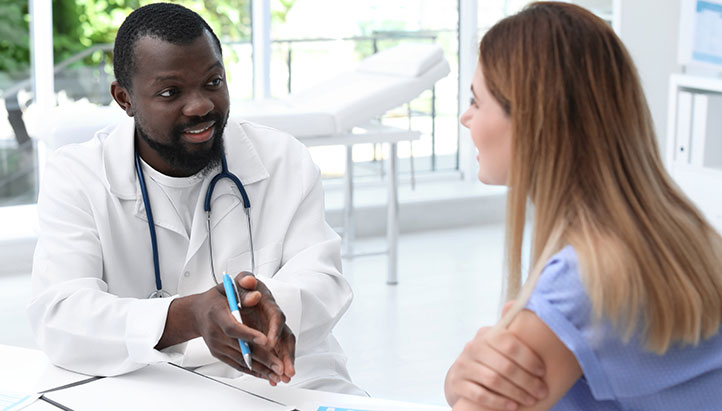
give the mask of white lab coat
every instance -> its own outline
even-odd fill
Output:
[[[33,298],[27,311],[39,345],[56,365],[85,374],[110,376],[126,373],[156,362],[170,361],[189,366],[200,366],[200,372],[225,376],[241,376],[236,371],[213,358],[201,338],[160,351],[154,349],[164,329],[170,299],[146,299],[155,288],[152,251],[145,209],[134,167],[133,120],[128,118],[113,129],[100,130],[90,142],[62,147],[48,158],[38,202],[39,236],[33,264]],[[228,167],[243,183],[250,199],[257,276],[270,288],[297,340],[295,386],[351,393],[363,393],[350,383],[344,354],[330,331],[353,300],[350,287],[340,273],[339,238],[326,224],[320,173],[304,146],[287,134],[266,127],[230,119],[224,135]],[[204,179],[189,235],[169,201],[158,196],[150,198],[156,229],[163,289],[178,296],[202,292],[212,287],[205,214],[202,204],[213,172]],[[224,270],[232,274],[251,269],[248,230],[241,199],[231,182],[225,178],[216,185],[212,203],[213,254],[218,276]]]

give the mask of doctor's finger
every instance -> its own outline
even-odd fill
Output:
[[[252,359],[251,363],[252,371],[258,374],[261,378],[265,378],[271,380],[276,379],[280,379],[280,375],[277,375],[275,379],[271,374],[279,374],[283,371],[280,368],[281,364],[281,360],[274,354],[263,348],[253,344],[249,344]],[[218,347],[220,352],[230,357],[243,368],[247,368],[243,356],[238,339],[226,339],[222,347]]]
[[[238,322],[228,310],[224,314],[218,321],[218,325],[221,330],[226,336],[237,339],[239,338],[245,341],[262,345],[268,343],[267,337],[263,333],[240,322]]]
[[[258,378],[265,379],[271,382],[275,380],[280,381],[280,376],[274,374],[273,371],[267,368],[261,364],[255,363],[252,364],[252,369],[247,368],[241,355],[239,358],[240,352],[230,354],[222,353],[216,356],[217,358],[237,370],[244,373],[252,375]]]
[[[265,378],[275,382],[280,382],[283,371],[283,367],[281,359],[272,352],[258,346],[251,345],[252,363],[253,371],[257,372]]]
[[[248,290],[256,290],[258,281],[252,273],[244,271],[238,274],[235,278],[236,285],[239,291],[240,292]]]
[[[273,299],[267,299],[261,303],[261,307],[267,320],[267,337],[269,341],[269,346],[274,347],[279,341],[282,333],[286,324],[286,318],[283,312]]]
[[[241,299],[241,307],[251,307],[257,305],[260,301],[262,297],[261,293],[255,290],[248,292],[242,292],[240,297]]]
[[[277,351],[283,363],[284,374],[289,379],[295,375],[295,368],[294,364],[295,360],[295,337],[288,327],[289,326],[284,326],[285,329],[281,336],[281,340],[277,347],[278,347]]]

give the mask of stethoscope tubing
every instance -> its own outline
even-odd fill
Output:
[[[140,159],[137,150],[135,152],[135,163],[141,192],[149,227],[153,257],[153,262],[155,275],[156,291],[159,292],[162,290],[162,281],[160,276],[159,261],[159,255],[157,247],[157,240],[155,226],[147,190],[140,162]]]
[[[204,202],[204,210],[206,213],[211,272],[215,284],[219,284],[217,278],[213,260],[213,254],[211,228],[211,199],[215,186],[221,179],[226,178],[233,182],[238,190],[242,200],[247,222],[251,255],[251,270],[255,273],[255,260],[250,213],[251,204],[245,189],[240,179],[228,170],[225,154],[226,153],[222,152],[221,161],[221,172],[214,176],[209,184]],[[160,274],[158,249],[156,232],[151,207],[138,152],[135,150],[135,158],[136,172],[138,177],[140,188],[148,222],[152,249],[156,289],[149,297],[158,297],[171,296],[162,289],[162,280]]]

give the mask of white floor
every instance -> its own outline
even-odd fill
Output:
[[[479,326],[494,323],[500,296],[503,250],[503,226],[499,224],[460,229],[415,233],[402,236],[400,240],[399,267],[399,285],[391,286],[385,285],[386,261],[384,256],[367,257],[344,261],[344,271],[355,292],[354,302],[334,332],[347,352],[349,369],[355,382],[375,397],[444,405],[443,384],[446,371]],[[361,241],[359,248],[377,249],[383,247],[383,239]]]
[[[458,229],[405,234],[400,237],[399,284],[395,286],[385,285],[386,259],[383,255],[344,260],[344,271],[355,292],[355,301],[334,331],[349,356],[349,369],[355,382],[375,397],[444,405],[443,384],[445,373],[468,339],[472,337],[479,326],[492,323],[496,317],[500,294],[503,250],[503,227],[499,224]],[[25,315],[24,308],[30,296],[30,282],[28,273],[0,276],[0,344],[35,347]],[[357,241],[357,251],[382,249],[384,240],[374,238]]]

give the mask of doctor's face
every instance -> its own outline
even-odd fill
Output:
[[[479,64],[477,65],[471,88],[473,97],[468,110],[459,118],[462,125],[469,129],[474,145],[478,151],[477,160],[479,164],[479,180],[486,184],[501,185],[507,184],[507,180],[511,155],[511,120],[499,103],[488,90]]]
[[[141,157],[156,170],[170,176],[188,176],[219,164],[223,146],[222,136],[229,112],[229,97],[222,57],[209,33],[205,32],[189,44],[178,45],[148,36],[138,39],[134,48],[134,66],[131,75],[131,89],[128,94],[128,106],[124,108],[128,114],[134,116],[136,128],[136,146]]]

